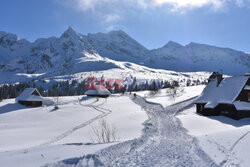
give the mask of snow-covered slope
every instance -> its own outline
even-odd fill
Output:
[[[2,50],[8,50],[4,52],[0,51],[1,57],[6,57],[5,53],[8,53],[9,60],[5,60],[5,65],[2,70],[5,71],[11,71],[25,73],[47,73],[48,75],[69,74],[84,71],[93,71],[104,70],[118,67],[111,63],[104,60],[93,48],[87,41],[86,37],[76,33],[71,27],[62,34],[60,38],[53,37],[46,39],[38,39],[33,43],[28,43],[30,44],[25,46],[27,47],[26,52],[20,52],[20,47],[12,48],[12,46],[8,45]],[[20,41],[16,38],[12,42],[14,46],[20,46]],[[15,56],[17,52],[20,56]]]
[[[144,47],[136,41],[129,36],[129,35],[122,31],[112,31],[106,34],[105,33],[89,34],[87,36],[89,42],[96,50],[102,57],[106,57],[114,60],[121,61],[127,61],[137,63],[137,64],[144,61],[147,57],[149,52],[149,50]]]
[[[50,84],[59,81],[74,80],[81,81],[88,77],[93,76],[100,78],[102,77],[106,79],[111,78],[124,79],[131,76],[140,79],[161,79],[170,81],[173,80],[182,81],[185,85],[187,80],[193,81],[200,80],[201,82],[206,80],[212,73],[206,72],[190,72],[185,73],[166,70],[156,69],[151,68],[143,66],[128,62],[120,62],[106,58],[103,60],[107,61],[107,64],[110,63],[120,68],[113,68],[104,70],[92,71],[79,72],[71,74],[57,74],[56,71],[54,75],[53,73],[47,74],[49,73],[34,74],[18,73],[12,72],[0,71],[0,84],[9,83],[23,82],[28,81],[37,81],[42,84],[36,83],[37,84],[47,88]],[[93,61],[93,68],[97,63]],[[95,68],[103,68],[98,66]],[[86,62],[88,63],[88,67],[90,62]],[[45,80],[47,84],[44,83]],[[42,82],[39,81],[43,80]]]
[[[167,68],[176,71],[218,71],[226,74],[233,75],[241,75],[250,70],[250,55],[243,52],[234,50],[227,48],[221,48],[213,46],[202,44],[195,43],[191,43],[185,46],[183,46],[177,43],[171,41],[161,48],[157,49],[151,51],[151,57],[146,64],[151,67],[156,68],[160,68],[165,69]]]
[[[28,55],[30,52],[31,43],[24,39],[20,40],[19,40],[17,36],[13,34],[0,31],[0,69],[4,67],[5,65],[15,63],[19,61],[17,60],[20,55]]]
[[[83,35],[76,32],[70,27],[59,37],[55,37],[39,39],[32,43],[24,39],[20,40],[16,35],[0,31],[0,70],[9,72],[35,74],[44,73],[49,76],[72,74],[80,72],[99,71],[113,69],[122,69],[119,62],[121,61],[134,63],[158,69],[172,70],[185,72],[202,71],[219,71],[222,69],[223,73],[231,75],[241,75],[250,70],[250,55],[242,52],[224,48],[220,48],[207,45],[192,43],[188,45],[184,46],[171,41],[163,47],[155,50],[148,50],[123,31],[112,31],[108,33],[102,33]]]

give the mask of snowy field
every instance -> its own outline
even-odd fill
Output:
[[[159,90],[159,92],[155,94],[151,93],[151,91],[145,91],[137,92],[139,95],[147,99],[147,100],[152,102],[161,104],[164,107],[169,106],[173,104],[181,102],[191,98],[193,98],[200,95],[205,86],[203,85],[199,85],[201,86],[180,87],[179,88],[178,87],[176,95],[175,93],[174,95],[170,89],[165,89]]]
[[[107,100],[103,99],[88,98],[84,96],[77,96],[73,97],[59,97],[59,109],[54,111],[53,106],[49,106],[34,108],[29,108],[15,103],[14,99],[6,100],[0,102],[0,129],[1,133],[0,138],[0,166],[4,166],[8,167],[15,166],[31,167],[43,165],[71,157],[80,156],[87,154],[91,154],[99,150],[114,144],[139,137],[143,127],[142,123],[148,118],[145,112],[141,110],[141,108],[130,100],[128,96],[117,96],[108,98]],[[92,132],[92,126],[96,126],[99,119],[104,119],[111,125],[117,128],[118,142],[105,144],[93,144],[91,137],[94,138]]]
[[[27,108],[14,103],[13,99],[0,102],[0,164],[7,167],[23,166],[28,167],[48,165],[53,167],[66,166],[68,162],[72,162],[76,166],[88,166],[91,159],[93,164],[99,161],[108,166],[118,166],[126,164],[133,166],[163,166],[167,164],[171,166],[208,166],[237,166],[248,167],[250,163],[249,157],[250,145],[250,119],[242,119],[238,121],[222,116],[206,117],[196,113],[195,106],[191,104],[195,98],[201,93],[205,86],[180,87],[175,95],[170,89],[164,89],[155,94],[149,91],[136,92],[143,98],[139,97],[131,100],[128,96],[115,95],[106,100],[102,99],[88,98],[84,96],[64,97],[60,98],[59,110],[53,110],[53,106],[42,107],[38,108]],[[119,139],[117,142],[102,144],[93,143],[91,139],[92,127],[96,125],[102,118],[117,128]],[[86,159],[85,155],[90,155],[94,156]],[[162,104],[163,108],[157,104]],[[183,158],[178,159],[179,155]],[[149,115],[150,120],[147,120]],[[71,158],[76,161],[71,161]]]

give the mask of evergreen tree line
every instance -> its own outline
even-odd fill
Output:
[[[86,91],[87,80],[84,80],[79,83],[78,84],[77,80],[72,80],[71,82],[67,81],[61,81],[53,84],[53,85],[46,89],[46,82],[40,82],[40,83],[36,85],[36,82],[31,82],[33,81],[13,84],[4,84],[0,86],[0,100],[4,99],[15,98],[21,94],[26,88],[31,88],[29,87],[37,88],[41,95],[45,97],[50,96],[48,97],[59,96],[66,96],[83,95]],[[140,83],[140,84],[135,81],[133,84],[129,85],[123,85],[123,89],[118,89],[119,87],[115,82],[114,87],[112,90],[108,90],[112,93],[120,93],[135,91],[147,90],[158,91],[159,89],[166,88],[178,87],[180,83],[178,82],[180,81],[167,81],[157,82],[153,81],[150,85],[146,82],[147,83]],[[191,85],[189,80],[186,85],[188,86]],[[199,82],[198,82],[194,84],[196,85],[201,83]],[[44,85],[42,86],[37,86],[39,85]]]
[[[168,88],[179,87],[180,85],[179,81],[174,80],[172,81],[162,81],[160,82],[154,81],[149,84],[148,82],[141,83],[137,83],[136,81],[132,84],[128,86],[126,90],[129,91],[140,91],[147,90],[156,91],[156,92],[160,89]]]
[[[4,84],[0,86],[0,100],[5,99],[18,97],[17,96],[22,93],[24,89],[28,88],[33,86],[34,85],[29,82],[22,82],[24,83],[12,84]]]

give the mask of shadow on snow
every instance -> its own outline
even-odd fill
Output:
[[[11,112],[22,109],[26,109],[27,107],[17,103],[10,103],[12,104],[7,104],[3,106],[0,107],[0,114],[4,114],[10,112]]]

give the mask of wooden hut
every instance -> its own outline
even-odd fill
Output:
[[[112,94],[102,85],[94,85],[93,87],[85,92],[85,95],[90,96],[98,97],[102,97],[105,98],[110,96]]]
[[[16,102],[17,102],[23,105],[36,107],[44,105],[43,104],[43,100],[44,100],[42,96],[40,94],[36,88],[27,88],[16,98]]]
[[[219,77],[210,77],[209,83],[204,89],[202,93],[195,102],[196,106],[196,111],[201,114],[209,116],[212,115],[219,115],[221,114],[226,115],[235,119],[239,119],[247,117],[250,117],[250,78],[248,75],[242,76],[223,78],[219,74]]]

